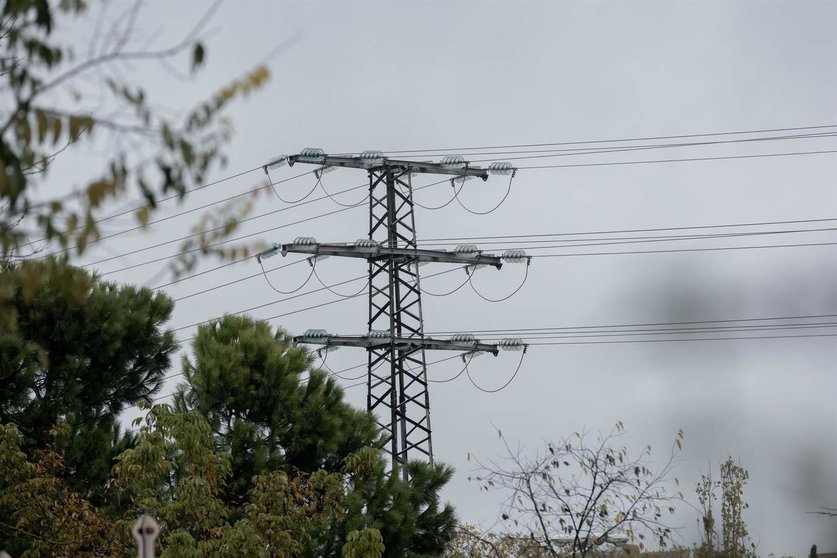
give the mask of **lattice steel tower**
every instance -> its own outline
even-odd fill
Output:
[[[295,242],[274,246],[259,255],[261,259],[279,252],[309,254],[311,266],[322,256],[354,257],[368,260],[368,307],[367,336],[332,336],[324,330],[308,330],[305,335],[296,337],[295,342],[322,345],[327,350],[332,347],[349,346],[366,348],[368,354],[367,407],[383,430],[389,434],[387,449],[391,456],[393,469],[399,467],[406,478],[406,459],[418,456],[433,461],[429,397],[425,355],[427,350],[447,350],[473,354],[484,352],[495,354],[507,344],[484,344],[469,336],[456,336],[450,339],[433,339],[425,336],[424,329],[419,264],[425,262],[455,263],[473,267],[489,265],[500,269],[504,257],[483,254],[472,245],[461,246],[453,251],[418,249],[411,178],[417,174],[450,175],[454,183],[476,177],[487,180],[489,173],[509,174],[512,170],[509,164],[495,164],[487,169],[470,166],[459,157],[445,157],[440,164],[390,159],[375,151],[364,152],[357,156],[330,156],[317,149],[305,149],[299,155],[283,156],[269,165],[304,163],[319,165],[318,174],[333,166],[367,170],[369,178],[369,230],[367,238],[351,243],[328,244],[316,242],[313,238],[298,238]],[[505,256],[506,261],[521,261],[520,251]]]

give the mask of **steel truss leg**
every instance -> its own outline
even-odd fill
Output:
[[[408,458],[421,457],[433,461],[425,350],[421,349],[400,350],[391,345],[372,349],[368,353],[368,388],[367,409],[374,414],[379,425],[389,436],[387,447],[392,459],[393,470],[399,468],[404,478],[408,476],[406,466]],[[369,261],[369,330],[387,330],[392,338],[424,338],[419,272],[417,261],[399,261],[394,258]],[[411,183],[409,173],[387,167],[370,171],[370,209],[369,238],[389,247],[417,247]]]

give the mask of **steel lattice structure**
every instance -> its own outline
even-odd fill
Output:
[[[367,408],[375,413],[382,428],[391,433],[389,443],[393,461],[404,465],[411,453],[418,452],[433,461],[431,433],[430,408],[424,347],[397,349],[391,342],[387,347],[373,348],[368,351],[368,385]],[[369,260],[369,308],[368,331],[388,330],[391,338],[424,338],[423,318],[418,259],[389,257],[377,260]],[[369,238],[391,248],[402,247],[417,248],[410,170],[385,167],[369,171]]]
[[[417,245],[412,185],[412,174],[451,175],[453,179],[470,177],[489,178],[486,170],[465,164],[433,163],[388,159],[375,152],[366,152],[359,156],[327,156],[319,150],[310,149],[286,158],[290,165],[299,162],[321,165],[321,170],[330,167],[347,167],[367,170],[369,178],[369,239],[351,244],[321,244],[309,238],[281,245],[281,254],[294,253],[310,254],[314,259],[325,255],[361,258],[368,260],[368,319],[366,336],[332,336],[321,330],[295,338],[295,342],[335,346],[364,347],[368,352],[367,407],[388,436],[386,449],[391,456],[393,470],[398,469],[407,478],[407,460],[417,457],[433,462],[430,404],[425,354],[427,350],[498,353],[498,345],[481,343],[473,338],[443,340],[426,338],[424,332],[419,262],[432,262],[502,266],[502,257],[483,254],[475,249],[469,252],[419,249]],[[276,245],[264,254],[276,254],[280,246]]]

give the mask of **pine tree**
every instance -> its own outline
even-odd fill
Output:
[[[269,324],[240,316],[227,316],[216,322],[201,326],[194,341],[192,358],[184,358],[183,367],[186,382],[175,399],[180,412],[196,411],[208,421],[215,436],[231,456],[231,474],[224,497],[229,505],[246,501],[255,477],[271,470],[283,470],[291,479],[305,479],[317,474],[339,474],[345,481],[346,490],[339,503],[345,514],[340,521],[322,524],[303,556],[339,556],[350,532],[374,529],[381,533],[386,557],[418,557],[439,555],[453,535],[456,520],[452,507],[440,505],[438,494],[453,474],[449,466],[409,463],[410,480],[405,482],[396,474],[386,475],[381,449],[382,437],[371,416],[348,405],[338,384],[323,371],[312,368],[313,359],[306,349],[292,346],[292,337],[281,329],[273,330]]]
[[[29,454],[53,442],[51,431],[61,422],[68,429],[63,438],[67,473],[81,490],[103,485],[113,465],[113,457],[130,445],[132,438],[119,430],[116,418],[124,409],[158,391],[176,345],[173,333],[162,328],[172,312],[173,304],[166,296],[149,290],[103,282],[87,271],[50,259],[7,268],[0,275],[0,282],[5,288],[4,302],[7,310],[16,316],[16,324],[0,329],[0,422],[16,424],[22,436],[22,448]]]

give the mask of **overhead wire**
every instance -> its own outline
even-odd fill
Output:
[[[504,333],[527,332],[537,330],[567,330],[636,327],[656,327],[663,326],[696,325],[723,323],[754,322],[789,320],[803,320],[814,319],[837,318],[837,313],[828,314],[794,315],[742,318],[729,318],[710,320],[674,321],[604,324],[573,326],[522,328],[488,329],[469,330],[468,333]],[[455,330],[440,330],[426,333],[433,335],[463,333],[463,331]]]
[[[554,233],[523,235],[497,235],[489,237],[450,237],[428,240],[466,241],[501,238],[525,237],[529,238],[536,237],[593,234],[607,234],[625,232],[636,232],[660,230],[679,230],[760,225],[832,221],[837,220],[833,218],[817,219],[714,225],[705,225],[689,227],[676,227],[645,229],[626,229],[610,231],[593,231],[573,233]],[[725,233],[717,235],[698,235],[678,237],[662,237],[655,239],[651,237],[637,237],[622,243],[637,243],[641,240],[658,241],[667,241],[673,238],[685,240],[710,239],[734,236],[748,236],[816,232],[833,230],[833,228],[788,230],[778,231],[760,231],[744,233]],[[246,276],[172,299],[178,301],[183,300],[261,276],[261,272]],[[252,255],[231,262],[156,286],[154,289],[160,289],[176,284],[185,280],[228,267],[234,264],[250,259]],[[444,293],[435,293],[422,287],[422,292],[431,296],[447,296],[456,292],[468,283],[467,279],[451,291]],[[581,246],[577,245],[548,247],[534,246],[527,249],[538,249],[558,247],[576,248]],[[634,252],[626,251],[615,254],[648,253],[655,253],[659,251],[640,251]],[[447,243],[423,242],[419,246],[450,244],[454,242]],[[599,239],[606,241],[597,245],[614,244],[613,239]],[[571,239],[570,242],[580,242],[587,239]],[[704,248],[694,248],[686,251],[707,250]],[[610,254],[597,252],[588,255]],[[300,260],[289,265],[300,263],[305,260]],[[537,240],[526,240],[530,242],[541,242]],[[748,247],[731,247],[745,249]],[[822,243],[812,243],[818,246]],[[498,240],[495,244],[501,244]],[[780,247],[785,245],[776,245]]]
[[[482,216],[490,214],[497,210],[508,198],[511,192],[512,182],[516,173],[515,171],[512,171],[508,184],[507,190],[502,198],[495,206],[488,210],[483,211],[473,210],[466,206],[460,199],[454,185],[454,197],[460,206],[465,210],[473,215]],[[456,179],[452,179],[452,181]]]
[[[744,138],[711,142],[630,146],[619,147],[609,151],[589,151],[581,153],[565,153],[565,155],[606,153],[621,150],[654,149],[677,147],[691,147],[718,144],[746,142],[833,137],[837,132],[824,132],[816,134],[806,134],[779,136],[763,138]],[[546,144],[525,144],[518,146],[501,146],[505,147],[522,147],[638,141],[645,139],[674,139],[688,137],[701,137],[751,133],[762,133],[762,131],[749,131],[745,132],[724,132],[704,134],[690,134],[675,136],[660,136],[645,138],[635,138],[624,140],[594,140],[583,142],[557,142]],[[211,204],[209,204],[155,220],[150,223],[129,228],[89,241],[88,244],[99,242],[109,238],[144,228],[148,225],[172,219],[207,207]],[[186,190],[186,193],[209,187],[256,171],[264,167],[256,167]],[[299,200],[292,201],[284,200],[275,189],[275,184],[289,181],[311,173],[307,172],[275,183],[272,181],[258,189],[271,187],[278,198],[290,204],[299,203],[307,198],[313,190]],[[148,204],[144,203],[125,210],[92,221],[99,223],[139,210]],[[770,156],[800,155],[822,153],[831,153],[835,151],[732,156],[727,158],[744,158]],[[822,126],[783,128],[771,129],[781,131],[792,131],[834,128],[834,124]],[[159,199],[154,203],[160,203],[177,198],[182,198],[183,194],[179,193]],[[46,255],[54,255],[66,252],[75,248],[75,246],[64,248]],[[525,169],[544,168],[559,168],[554,166],[520,167]],[[647,163],[652,161],[618,162],[626,164],[638,164]],[[336,200],[323,188],[324,193],[336,203],[344,205]],[[582,164],[581,166],[616,164],[617,163],[597,163],[595,164]],[[709,160],[718,158],[693,158],[681,160]],[[485,148],[468,147],[461,150],[484,150]],[[226,198],[222,201],[249,194],[249,192]],[[515,151],[513,152],[500,152],[495,154],[514,154],[523,152]],[[434,151],[451,151],[451,148],[442,148]],[[80,225],[73,230],[78,230],[88,225]],[[416,153],[432,151],[434,150],[417,150]],[[666,160],[657,162],[674,162],[674,160]],[[548,157],[554,155],[542,155]]]
[[[671,253],[706,252],[769,249],[792,248],[823,246],[830,246],[837,245],[837,242],[817,242],[814,243],[778,244],[770,245],[748,246],[718,247],[696,248],[668,249],[662,250],[643,250],[604,252],[567,253],[547,254],[535,254],[530,257],[537,258],[570,257],[604,256],[619,255],[629,255]]]
[[[417,242],[422,246],[437,245],[449,245],[464,241],[489,241],[494,244],[516,244],[524,242],[555,242],[554,237],[579,236],[602,234],[613,234],[691,230],[721,228],[733,228],[747,226],[767,226],[797,223],[826,222],[835,222],[837,218],[824,218],[803,220],[762,222],[696,226],[662,227],[642,229],[601,230],[593,231],[519,234],[454,237],[422,239]],[[706,234],[677,236],[673,235],[612,238],[590,238],[568,239],[561,242],[579,242],[617,240],[635,240],[679,238],[700,239],[739,236],[749,236],[836,231],[837,227],[793,229],[758,231],[739,233],[726,232]],[[525,239],[505,242],[502,239]],[[531,240],[531,239],[551,237],[547,240]]]
[[[362,291],[355,295],[340,298],[321,304],[311,306],[291,312],[260,319],[267,321],[313,309],[343,301],[359,297],[362,293]],[[225,314],[226,315],[235,315],[240,314],[296,298],[324,290],[326,288],[321,288],[303,293],[299,293],[281,300],[268,302],[239,311]],[[216,317],[171,329],[175,332],[201,325],[206,324],[221,318],[222,316]],[[424,278],[429,278],[443,275],[463,269],[461,266],[428,275]],[[340,285],[367,278],[365,277],[358,277],[334,284]],[[180,342],[186,341],[182,339]]]
[[[274,184],[270,178],[269,178],[269,182],[272,190],[275,196],[281,201],[286,204],[290,205],[294,205],[302,202],[305,200],[316,190],[319,179],[315,182],[313,187],[303,196],[296,200],[286,200],[280,195],[276,189]],[[311,172],[307,172],[303,174],[311,174]],[[269,172],[265,171],[268,176],[269,177]]]
[[[531,259],[527,259],[524,276],[521,282],[516,289],[506,296],[496,299],[489,298],[480,292],[473,283],[473,275],[469,274],[468,281],[472,289],[479,297],[488,302],[493,303],[498,303],[503,302],[511,298],[521,290],[527,281],[529,273]]]
[[[340,206],[347,208],[352,208],[364,205],[369,198],[369,193],[363,199],[356,203],[352,204],[345,204],[339,201],[331,194],[327,191],[324,184],[322,180],[322,173],[317,178],[317,184],[319,184],[320,188],[327,197],[334,203]]]
[[[366,283],[362,286],[360,290],[355,293],[348,295],[336,291],[332,288],[337,285],[326,285],[320,277],[316,270],[316,265],[313,265],[312,268],[313,273],[320,285],[336,296],[347,298],[353,298],[360,295],[368,288],[369,284],[368,278]]]
[[[735,159],[759,157],[764,157],[832,153],[837,153],[837,150],[791,153],[780,153],[723,157],[709,157],[682,159],[639,161],[606,162],[598,163],[583,163],[578,166],[584,166],[634,164],[676,162],[723,159]],[[209,230],[202,233],[195,233],[187,236],[146,247],[91,263],[85,266],[96,265],[100,263],[139,252],[182,241],[213,230]],[[277,228],[273,228],[241,237],[220,241],[211,245],[213,246],[269,232]],[[113,273],[164,260],[164,257],[108,272]],[[569,165],[539,166],[521,167],[517,170],[548,168],[561,168]],[[353,208],[345,207],[335,211],[311,217],[307,220],[328,216],[343,210],[348,210]],[[281,210],[254,216],[241,221],[245,222],[254,219],[263,217]],[[415,191],[444,182],[444,180],[413,189]],[[185,252],[186,253],[202,250],[203,248],[195,248]],[[175,254],[167,258],[175,258],[182,254]],[[318,198],[314,200],[308,200],[304,203],[312,202],[322,198]],[[281,208],[285,210],[290,208]],[[301,221],[292,224],[297,224]]]
[[[620,143],[634,141],[646,141],[703,137],[737,135],[783,132],[837,128],[837,124],[831,125],[799,126],[740,130],[717,132],[693,133],[688,134],[629,137],[624,138],[566,141],[541,143],[494,145],[476,147],[472,146],[468,147],[398,150],[387,150],[383,153],[394,154],[417,153],[430,153],[444,151],[467,151],[493,149],[503,149],[576,145],[607,143]]]
[[[441,380],[436,380],[428,378],[428,383],[440,383],[438,384],[448,383],[454,381],[460,377],[467,369],[470,364],[471,360],[473,359],[474,353],[472,352],[468,354],[468,358],[463,367],[457,374],[449,378]],[[464,355],[463,358],[464,361]]]
[[[280,294],[287,295],[296,293],[306,286],[315,272],[316,262],[311,262],[311,270],[304,282],[294,289],[289,291],[284,291],[279,289],[274,286],[268,277],[266,271],[260,258],[256,259],[262,271],[262,274],[269,287],[274,291]]]
[[[529,345],[537,346],[564,345],[616,344],[662,343],[679,342],[731,341],[742,340],[757,340],[762,339],[767,340],[786,339],[809,338],[824,338],[837,337],[837,334],[805,334],[801,335],[750,336],[721,337],[703,338],[659,339],[617,340],[579,341],[532,341]]]
[[[201,185],[185,190],[184,193],[189,193],[219,184],[246,175],[262,168],[263,167],[259,166]],[[91,221],[96,224],[120,217],[137,211],[148,205],[148,202],[143,202],[128,209],[123,210],[119,210],[115,213]],[[164,203],[173,199],[182,199],[183,194],[177,193],[155,200],[155,204]],[[69,232],[74,232],[88,226],[85,223],[74,228]],[[38,241],[48,240],[48,238],[43,238]]]
[[[489,394],[497,393],[507,388],[515,379],[520,371],[525,356],[527,352],[526,348],[524,346],[517,367],[511,377],[501,386],[497,388],[484,388],[476,383],[472,377],[467,365],[465,368],[466,374],[471,384],[480,391]]]
[[[546,165],[518,166],[517,170],[526,170],[591,167],[655,164],[686,162],[695,162],[725,160],[733,160],[763,158],[832,154],[837,153],[837,150],[821,150],[817,151],[792,152],[770,153],[727,156],[712,156],[672,159],[643,160],[637,161],[612,161],[568,164]]]
[[[303,219],[236,237],[226,239],[203,246],[181,251],[175,254],[142,262],[121,268],[100,273],[100,275],[106,275],[128,270],[158,262],[176,258],[186,254],[204,250],[228,243],[242,240],[270,232],[353,209],[362,206],[346,207],[308,217]],[[179,242],[224,228],[224,226],[220,226],[202,232],[194,233],[175,239],[166,241],[113,256],[83,265],[82,267],[89,267],[120,258]],[[239,224],[294,208],[306,204],[325,199],[327,197],[319,197],[302,202],[293,207],[286,207],[240,220]],[[437,185],[448,180],[445,179],[418,187],[413,190],[418,190]],[[339,193],[347,192],[361,188],[366,185],[361,185],[343,190]],[[228,267],[229,263],[217,268]],[[243,258],[237,261],[243,261],[249,258]]]
[[[585,155],[593,155],[662,149],[675,149],[758,142],[809,139],[823,139],[837,136],[837,131],[823,133],[785,136],[778,136],[702,142],[624,146],[601,148],[562,149],[527,151],[512,151],[488,153],[476,153],[477,156],[490,155],[503,155],[504,160],[511,161]],[[470,162],[483,162],[494,161],[496,157],[485,159],[474,159]],[[508,157],[508,155],[522,155]]]

